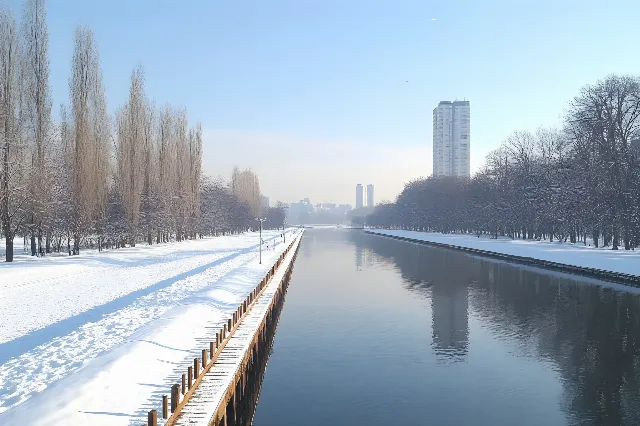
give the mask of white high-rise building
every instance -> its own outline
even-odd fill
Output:
[[[354,208],[358,209],[362,208],[364,205],[364,188],[362,184],[357,184],[356,187],[356,204],[355,202],[356,207]]]
[[[372,184],[368,184],[366,188],[367,207],[371,208],[375,207],[374,200],[374,185]]]
[[[470,177],[470,106],[469,101],[441,101],[433,111],[433,176],[445,176]]]

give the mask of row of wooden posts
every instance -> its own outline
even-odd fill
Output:
[[[215,340],[210,342],[208,349],[202,349],[200,358],[194,358],[193,365],[188,367],[186,374],[182,374],[180,383],[172,385],[170,397],[165,394],[162,398],[162,418],[167,420],[164,426],[172,426],[205,374],[209,371],[226,345],[244,317],[262,293],[293,245],[295,238],[292,241],[266,275],[238,307],[216,335]],[[148,420],[145,426],[158,426],[158,410],[149,410],[148,415]]]
[[[255,384],[251,380],[261,380],[256,377],[260,367],[260,361],[268,359],[280,311],[284,302],[284,297],[289,282],[297,252],[297,249],[278,287],[272,298],[263,321],[259,326],[253,340],[245,353],[238,369],[216,411],[212,416],[211,425],[220,426],[241,426],[252,425],[252,415],[249,411],[247,405],[251,404],[251,391],[255,392]],[[252,396],[256,399],[252,402],[257,402],[257,395]]]

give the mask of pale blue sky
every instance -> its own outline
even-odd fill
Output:
[[[51,81],[55,106],[67,101],[73,30],[78,23],[93,28],[100,50],[110,110],[126,100],[131,69],[141,64],[146,68],[148,93],[159,105],[166,102],[187,107],[192,120],[200,120],[205,128],[205,169],[210,173],[228,175],[234,164],[258,171],[265,195],[288,202],[309,196],[313,202],[354,202],[355,183],[375,183],[377,200],[394,198],[407,180],[431,173],[431,112],[440,100],[468,99],[471,103],[471,134],[472,172],[481,165],[487,152],[495,148],[512,130],[557,124],[567,103],[583,86],[612,73],[640,74],[640,1],[583,1],[575,0],[497,1],[307,0],[220,1],[50,0],[48,4],[51,60]]]

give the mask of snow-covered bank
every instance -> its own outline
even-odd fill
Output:
[[[473,235],[445,234],[398,230],[389,230],[369,229],[368,232],[385,235],[408,238],[428,242],[486,251],[506,255],[530,258],[548,262],[552,262],[582,268],[592,268],[619,274],[626,274],[640,277],[640,251],[631,251],[603,249],[598,249],[580,244],[571,244],[567,243],[503,239],[492,239],[485,237],[478,238]]]
[[[160,394],[166,392],[215,333],[226,317],[256,284],[285,247],[279,233],[265,231],[262,236],[269,242],[269,251],[263,245],[263,265],[258,264],[257,233],[223,237],[160,246],[129,249],[106,253],[92,257],[60,258],[44,264],[30,262],[27,269],[37,269],[30,274],[23,273],[21,268],[0,267],[0,315],[11,333],[2,328],[4,340],[0,345],[0,412],[13,408],[0,415],[0,424],[143,424],[149,406],[158,404]],[[48,321],[39,321],[41,313]],[[287,243],[294,237],[287,233]]]
[[[174,423],[175,426],[187,425],[192,426],[207,426],[216,419],[223,416],[231,397],[229,390],[234,388],[238,381],[244,365],[246,368],[254,348],[257,353],[269,350],[268,345],[254,344],[256,336],[260,333],[262,323],[267,329],[267,316],[277,302],[276,295],[286,287],[285,277],[294,260],[300,240],[296,240],[291,244],[291,249],[283,259],[282,263],[243,318],[221,351],[217,354],[217,360],[205,374],[200,377],[200,383],[178,415]]]

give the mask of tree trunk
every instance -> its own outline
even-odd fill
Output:
[[[148,245],[152,245],[153,243],[152,233],[149,231],[147,234],[147,239]]]
[[[14,257],[14,250],[13,237],[8,233],[7,232],[5,236],[6,252],[5,261],[8,262],[12,262]]]
[[[77,233],[73,238],[73,254],[75,255],[79,255],[80,249],[80,237]]]
[[[30,238],[31,256],[35,256],[37,252],[36,245],[36,237],[34,231],[32,230]]]
[[[630,250],[630,239],[629,234],[625,226],[625,229],[623,237],[623,241],[625,249],[626,250]]]

